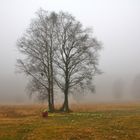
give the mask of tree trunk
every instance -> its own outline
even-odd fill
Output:
[[[65,80],[65,84],[64,97],[64,102],[61,108],[60,107],[60,111],[69,112],[70,112],[68,99],[69,87],[69,78],[68,74],[69,76],[68,65],[66,62],[65,67],[66,67],[65,76],[66,74]]]
[[[51,88],[50,93],[51,97],[50,95],[51,99],[50,97],[51,103],[51,112],[54,112],[55,108],[54,110],[54,97],[53,93],[54,95],[53,90],[53,83],[51,83]]]
[[[65,103],[64,110],[65,112],[69,112],[69,108],[68,99],[68,93],[65,93]]]
[[[48,70],[47,68],[48,72],[48,76],[49,74],[48,81],[48,85],[49,89],[48,96],[48,106],[49,112],[54,112],[54,100],[53,93],[54,95],[53,90],[53,83],[54,85],[53,80],[53,62],[52,58],[53,60],[52,55],[52,48],[51,48],[48,50],[49,52],[47,56],[48,58]]]
[[[68,94],[66,94],[64,100],[64,102],[61,108],[60,107],[60,111],[65,112],[70,112],[68,99]]]
[[[52,49],[53,45],[53,41],[52,36],[51,34],[51,41],[50,52],[49,56],[50,54],[49,58],[50,56],[50,65],[49,63],[50,67],[50,91],[51,103],[52,111],[53,113],[55,109],[54,108],[54,92],[53,87],[54,89],[53,83],[54,85],[53,77],[54,79],[53,70],[53,47]]]
[[[54,104],[53,99],[54,101],[53,96],[53,87],[52,86],[53,82],[52,84],[50,80],[49,79],[49,84],[48,97],[48,111],[50,112],[54,112]]]
[[[51,103],[50,90],[49,88],[48,91],[48,111],[50,112],[52,110]]]
[[[70,112],[68,98],[68,85],[67,85],[65,90],[64,93],[64,102],[61,108],[60,107],[60,111],[65,112]]]

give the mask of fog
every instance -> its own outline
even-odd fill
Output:
[[[25,88],[27,83],[26,76],[16,73],[16,60],[19,56],[17,49],[16,44],[17,39],[22,35],[30,23],[31,19],[35,16],[35,13],[40,7],[46,10],[53,11],[57,12],[62,10],[70,13],[76,17],[85,27],[93,27],[95,37],[102,42],[102,46],[103,48],[100,53],[100,62],[99,67],[104,73],[95,77],[96,93],[83,98],[79,98],[80,102],[81,100],[93,102],[102,101],[129,101],[137,99],[134,95],[136,82],[139,87],[137,78],[140,73],[140,66],[139,62],[140,58],[140,6],[140,0],[74,0],[0,0],[0,103],[24,103],[29,102],[27,94]],[[114,84],[118,79],[122,79],[123,83],[120,99],[114,97]]]

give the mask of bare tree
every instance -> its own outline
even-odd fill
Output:
[[[123,79],[119,78],[120,79],[115,80],[113,84],[113,89],[114,97],[117,99],[121,99],[124,91],[124,83]]]
[[[18,66],[22,72],[26,73],[27,76],[30,76],[31,80],[30,81],[31,83],[29,87],[31,93],[37,92],[45,98],[48,97],[48,102],[49,110],[52,111],[54,110],[54,97],[53,89],[54,83],[53,66],[54,46],[54,31],[56,18],[56,14],[54,12],[50,13],[47,12],[43,10],[39,10],[37,13],[37,18],[35,18],[32,22],[24,35],[19,39],[17,44],[20,52],[24,54],[24,58],[20,59],[18,59]]]
[[[139,100],[140,98],[140,74],[137,74],[134,79],[133,81],[132,88],[132,93],[135,98]]]
[[[81,24],[80,22],[76,21],[74,17],[67,13],[60,12],[57,19],[56,34],[57,49],[55,53],[55,60],[54,58],[57,74],[56,72],[55,80],[57,84],[61,89],[64,93],[64,101],[63,105],[61,109],[63,111],[69,111],[68,95],[74,89],[82,88],[83,90],[87,89],[92,91],[94,90],[93,79],[96,74],[100,72],[99,71],[97,67],[98,63],[98,52],[101,48],[100,44],[96,39],[92,37],[92,30],[90,29],[84,29]]]

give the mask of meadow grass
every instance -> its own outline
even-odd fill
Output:
[[[72,105],[71,107],[74,111],[71,113],[50,113],[47,119],[42,118],[41,113],[45,106],[35,105],[26,105],[4,106],[0,105],[0,140],[140,140],[140,103],[129,103],[125,104],[95,104],[87,105],[89,104],[81,105]]]

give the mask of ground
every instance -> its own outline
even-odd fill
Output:
[[[71,107],[74,112],[68,114],[64,113],[49,114],[49,117],[46,119],[42,118],[41,113],[45,106],[35,105],[15,105],[10,106],[6,105],[0,105],[0,140],[140,140],[140,103],[124,103],[116,104],[112,103],[110,104],[102,104],[80,105],[72,105]]]

